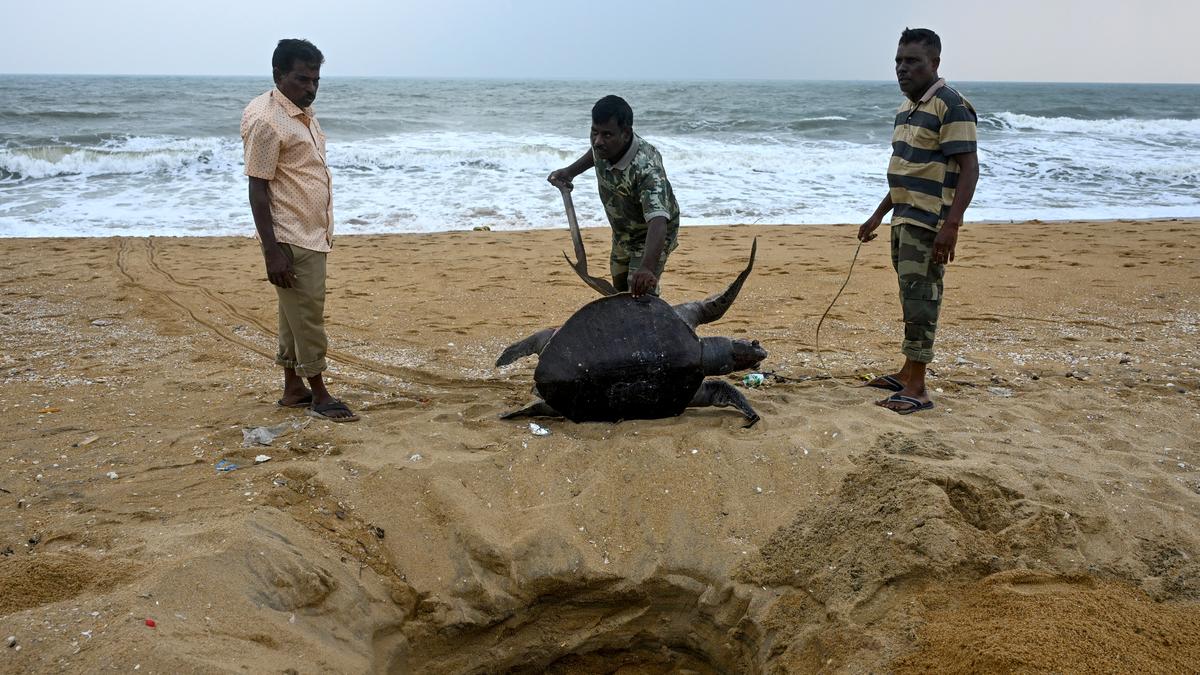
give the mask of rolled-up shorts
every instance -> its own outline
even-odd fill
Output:
[[[291,288],[275,287],[278,295],[279,313],[278,348],[276,364],[285,368],[293,368],[300,377],[312,377],[326,370],[327,337],[324,327],[324,303],[326,291],[326,253],[314,251],[288,244],[279,244],[281,248],[291,261],[296,279],[295,285]]]

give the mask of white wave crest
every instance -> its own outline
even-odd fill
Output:
[[[144,138],[132,138],[93,147],[58,145],[0,150],[0,171],[22,178],[39,179],[74,175],[87,176],[172,173],[206,171],[226,171],[240,162],[240,144],[216,138],[179,139]]]
[[[0,236],[154,234],[203,235],[253,233],[246,197],[240,138],[234,137],[193,139],[131,138],[95,146],[0,150],[0,169],[46,180],[13,180],[0,173]],[[495,229],[559,228],[565,224],[560,197],[544,180],[548,173],[575,160],[587,147],[587,136],[427,130],[328,144],[328,156],[334,179],[335,215],[338,233],[439,231],[485,225]],[[862,222],[888,188],[885,177],[890,151],[885,138],[869,143],[798,137],[787,133],[732,133],[709,136],[648,134],[644,137],[661,151],[687,224],[763,222],[809,223]],[[1196,216],[1200,208],[1194,186],[1200,175],[1200,139],[1185,134],[1152,138],[1062,132],[1050,142],[1040,133],[1000,133],[980,145],[981,177],[970,219],[1145,217]],[[575,203],[581,226],[605,225],[604,211],[596,192],[593,172],[576,179]]]
[[[1067,117],[1041,117],[1009,112],[983,115],[984,121],[993,120],[1002,128],[1008,129],[1062,133],[1090,134],[1100,136],[1132,137],[1174,135],[1185,134],[1200,137],[1200,119],[1140,119],[1130,118],[1087,120]]]

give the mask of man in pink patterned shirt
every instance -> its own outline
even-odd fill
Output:
[[[306,408],[312,416],[338,423],[359,419],[344,402],[334,399],[325,386],[321,374],[326,368],[327,339],[324,327],[324,308],[327,253],[331,250],[333,229],[331,189],[332,178],[326,163],[325,137],[311,107],[318,90],[323,54],[307,40],[281,39],[272,57],[275,88],[255,98],[245,109],[241,125],[245,156],[245,173],[249,178],[249,202],[264,256],[268,280],[276,287],[279,303],[278,365],[284,369],[284,390],[278,406]]]

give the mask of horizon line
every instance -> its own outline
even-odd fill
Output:
[[[527,76],[423,75],[361,75],[350,74],[332,76],[336,79],[365,79],[490,81],[529,82],[620,82],[643,83],[668,82],[751,82],[772,83],[826,82],[885,83],[896,84],[894,79],[838,78],[787,78],[687,77],[665,78],[624,78]],[[0,77],[100,77],[143,78],[268,78],[270,74],[189,74],[167,73],[80,73],[58,72],[0,72]],[[1200,82],[1170,81],[1036,80],[1008,80],[947,78],[948,81],[985,84],[1060,84],[1085,85],[1200,86]],[[328,75],[323,80],[330,81]]]

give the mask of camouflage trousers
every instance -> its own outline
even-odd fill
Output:
[[[908,224],[891,226],[891,258],[899,283],[899,292],[905,328],[902,353],[911,360],[928,364],[934,357],[933,347],[943,292],[944,265],[932,263],[933,244],[937,233],[931,230]]]
[[[614,236],[610,256],[610,270],[615,288],[620,292],[625,292],[630,290],[633,274],[642,267],[645,245],[644,241],[636,243],[620,240]],[[657,265],[652,269],[659,281],[652,293],[657,296],[660,289],[662,277],[667,259],[676,246],[676,241],[669,240],[664,244],[664,248]]]

